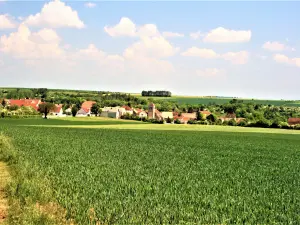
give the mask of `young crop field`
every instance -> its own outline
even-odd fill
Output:
[[[28,179],[34,178],[33,184],[40,184],[45,179],[50,182],[46,187],[52,190],[51,199],[65,209],[67,219],[72,218],[79,224],[94,224],[98,221],[104,224],[266,224],[297,224],[300,220],[300,133],[289,134],[277,133],[239,132],[238,128],[230,131],[212,130],[163,130],[164,125],[146,124],[147,129],[131,129],[135,124],[122,124],[118,121],[109,120],[101,127],[101,121],[94,125],[94,121],[74,120],[25,120],[0,120],[0,131],[11,139],[22,171],[27,171]],[[27,196],[36,194],[26,183],[18,186],[18,194],[24,200]],[[129,126],[125,129],[117,129],[117,126]],[[44,125],[44,127],[32,126],[27,125]],[[50,127],[60,125],[70,127]],[[98,128],[91,129],[85,126]]]
[[[192,104],[190,105],[197,104],[206,104],[204,105],[213,104],[223,104],[228,103],[233,99],[231,98],[224,98],[210,97],[182,96],[162,97],[143,97],[139,95],[135,95],[135,96],[146,99],[151,98],[158,100],[166,100],[174,102],[181,104]],[[299,107],[300,105],[300,101],[295,101],[275,100],[270,100],[250,99],[240,99],[238,100],[243,100],[244,103],[254,103],[267,105],[284,106],[294,106]]]

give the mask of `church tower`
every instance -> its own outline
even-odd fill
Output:
[[[155,105],[152,103],[150,103],[148,109],[148,119],[155,119]]]

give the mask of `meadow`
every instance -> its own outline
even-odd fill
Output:
[[[44,188],[44,201],[54,201],[66,210],[66,218],[73,218],[79,224],[96,224],[98,220],[102,224],[278,224],[296,224],[300,219],[300,132],[287,130],[263,129],[270,132],[262,133],[262,129],[252,128],[231,128],[214,126],[163,125],[135,123],[129,124],[114,120],[71,119],[67,120],[17,119],[19,120],[0,120],[0,130],[10,139],[15,150],[9,153],[15,156],[8,159],[6,150],[0,146],[0,156],[12,165],[16,160],[15,167],[21,169],[28,179],[24,179],[20,185],[12,186],[9,191],[25,201],[30,195],[33,201],[41,201],[40,192],[33,187]],[[47,185],[41,186],[46,181]]]

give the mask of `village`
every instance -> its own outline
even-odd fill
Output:
[[[222,116],[218,116],[218,117],[207,110],[203,110],[196,112],[183,112],[163,111],[159,111],[156,107],[154,103],[149,104],[147,109],[137,108],[131,107],[127,105],[111,107],[107,107],[99,108],[99,112],[96,114],[92,112],[92,106],[98,103],[95,101],[85,101],[81,104],[81,108],[73,116],[80,117],[88,117],[95,116],[118,119],[133,119],[133,118],[145,121],[146,120],[152,121],[154,120],[163,123],[193,124],[194,121],[201,120],[206,122],[205,120],[211,121],[216,124],[220,125],[225,122],[234,122],[235,124],[246,123],[246,118],[236,117],[236,113],[228,113]],[[5,104],[10,107],[15,107],[19,108],[24,107],[33,111],[39,114],[39,108],[44,102],[41,101],[41,99],[5,99]],[[54,109],[49,111],[48,116],[49,118],[54,117],[72,117],[72,106],[64,110],[63,109],[63,104],[55,104]],[[288,118],[288,126],[294,126],[300,124],[300,118]],[[201,119],[199,119],[199,115],[201,115]],[[204,124],[209,124],[207,123],[201,123]]]

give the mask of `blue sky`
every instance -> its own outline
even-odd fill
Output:
[[[159,89],[170,90],[175,94],[192,95],[210,95],[278,99],[300,99],[300,91],[298,87],[300,80],[300,17],[299,12],[300,2],[158,2],[110,2],[106,1],[96,2],[64,2],[56,0],[40,2],[20,2],[0,1],[0,72],[1,86],[68,88],[136,92]]]

